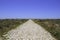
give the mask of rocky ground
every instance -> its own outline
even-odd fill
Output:
[[[6,39],[7,40],[57,40],[55,38],[51,36],[51,34],[39,25],[35,23],[31,20],[28,20],[28,21],[14,29],[9,31],[7,34],[3,35]]]

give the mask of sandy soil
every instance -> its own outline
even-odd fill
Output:
[[[5,35],[2,36],[6,37],[7,40],[57,40],[55,38],[51,36],[51,34],[39,25],[35,23],[31,20],[28,20],[27,22],[21,25],[14,29],[10,31]]]

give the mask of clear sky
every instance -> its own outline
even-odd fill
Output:
[[[60,0],[0,0],[0,18],[60,18]]]

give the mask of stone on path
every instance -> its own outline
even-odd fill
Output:
[[[28,20],[28,21],[14,29],[9,31],[6,35],[2,35],[7,37],[5,38],[8,40],[57,40],[55,38],[51,36],[52,35],[41,26],[35,23],[31,20]]]

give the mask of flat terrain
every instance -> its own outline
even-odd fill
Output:
[[[46,30],[55,38],[58,40],[60,40],[60,19],[32,19],[34,22],[38,24]],[[22,24],[23,24],[29,19],[0,19],[0,39],[3,37],[3,40],[4,40],[6,39],[1,35],[4,35],[8,33],[9,31],[14,29]]]
[[[41,28],[43,27],[35,23],[31,20],[28,20],[27,22],[21,25],[14,29],[10,31],[6,34],[3,36],[5,36],[7,40],[57,40],[53,37],[52,37],[50,33],[43,28]]]

